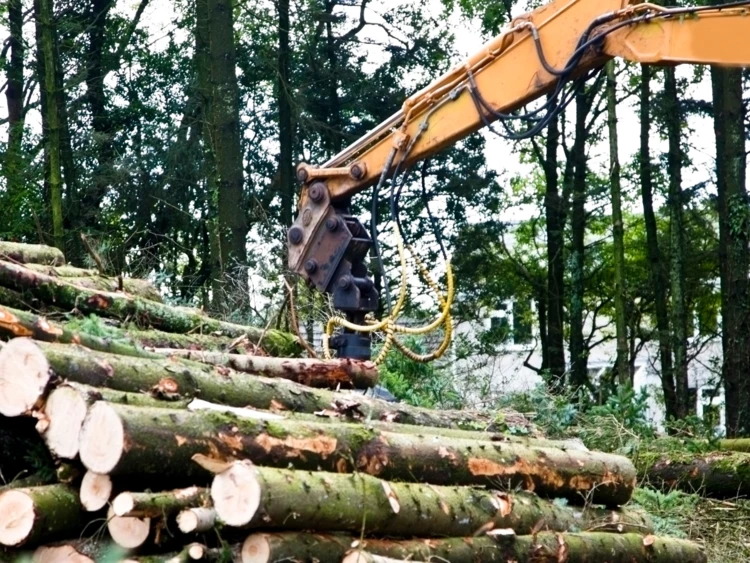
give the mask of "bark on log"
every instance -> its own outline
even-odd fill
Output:
[[[367,539],[358,543],[357,547],[373,554],[396,559],[436,561],[449,561],[453,563],[505,563],[512,561],[519,563],[559,562],[624,563],[707,563],[706,555],[696,544],[684,540],[632,534],[593,533],[540,533],[533,536],[506,535],[424,540],[381,540]],[[358,538],[341,534],[330,535],[297,533],[261,533],[248,536],[241,550],[241,563],[267,563],[279,561],[294,561],[300,563],[311,563],[315,561],[338,561],[347,553]]]
[[[42,541],[48,541],[72,535],[80,531],[86,522],[82,508],[75,490],[65,485],[48,485],[37,487],[8,489],[0,492],[0,545],[18,547],[24,545],[31,545]]]
[[[209,490],[204,488],[190,487],[190,488],[148,493],[128,492],[121,493],[113,500],[112,507],[115,516],[145,518],[164,518],[177,515],[181,510],[193,507],[200,507],[210,503]]]
[[[158,354],[147,351],[127,339],[103,338],[72,329],[65,323],[57,323],[51,322],[44,318],[25,311],[8,307],[0,307],[0,336],[11,338],[25,337],[44,342],[56,342],[66,344],[78,344],[95,351],[110,353],[132,357],[161,358]]]
[[[472,536],[481,530],[512,529],[519,535],[528,534],[540,529],[560,532],[594,528],[623,532],[650,533],[654,528],[642,513],[596,509],[573,509],[542,500],[537,495],[520,492],[509,494],[480,488],[426,485],[385,481],[365,474],[346,474],[298,471],[255,466],[248,462],[235,462],[214,478],[211,488],[213,505],[220,520],[230,526],[295,530],[346,531],[378,536],[457,537]]]
[[[272,355],[283,356],[293,356],[301,354],[301,347],[296,336],[272,329],[266,330],[220,321],[206,316],[163,304],[119,293],[106,292],[82,288],[45,274],[34,272],[16,264],[0,261],[0,285],[19,291],[25,291],[46,302],[71,309],[76,309],[86,314],[93,314],[125,320],[133,320],[143,326],[149,326],[169,332],[188,333],[200,331],[210,333],[218,333],[231,337],[246,337],[252,342],[260,345]]]
[[[54,266],[64,266],[66,262],[63,253],[58,248],[42,245],[17,243],[4,241],[0,241],[0,260],[4,260],[21,264],[33,263]]]
[[[439,411],[402,404],[394,404],[374,399],[306,387],[287,380],[254,376],[220,367],[204,365],[186,360],[136,358],[104,353],[51,343],[39,342],[39,346],[57,375],[79,383],[131,392],[139,392],[156,388],[167,380],[172,387],[171,394],[183,397],[199,397],[207,401],[231,406],[313,413],[330,410],[334,404],[349,405],[361,412],[364,419],[382,420],[423,426],[491,430],[495,429],[492,414],[469,411]]]
[[[718,452],[700,455],[684,453],[654,454],[647,452],[641,452],[637,461],[639,473],[653,487],[664,490],[678,489],[690,493],[696,493],[713,498],[725,498],[744,497],[750,494],[750,454],[738,452]]]
[[[194,508],[189,508],[180,512],[176,517],[176,521],[181,532],[186,534],[191,533],[200,533],[209,531],[214,527],[217,521],[217,515],[215,509],[207,507],[196,507]]]
[[[347,359],[338,359],[327,361],[312,359],[293,359],[210,352],[184,349],[180,350],[168,348],[155,348],[150,350],[161,355],[181,358],[211,365],[222,366],[242,372],[274,378],[285,378],[312,387],[333,389],[344,388],[366,389],[376,386],[379,377],[377,368],[374,363]]]
[[[156,302],[163,303],[162,296],[152,283],[146,280],[131,278],[115,278],[102,275],[95,270],[80,269],[70,266],[63,266],[59,267],[36,264],[25,264],[24,267],[36,273],[43,274],[80,287],[107,292],[117,292],[122,291],[128,294]]]
[[[266,421],[243,419],[214,412],[192,412],[168,409],[137,408],[100,402],[90,408],[81,435],[80,458],[87,468],[98,473],[139,475],[146,479],[175,479],[185,482],[206,477],[206,471],[190,460],[197,454],[213,458],[250,459],[260,465],[337,472],[359,471],[390,480],[409,481],[417,477],[424,483],[458,485],[492,485],[496,487],[520,487],[546,496],[565,497],[580,502],[584,495],[594,503],[612,506],[624,504],[629,500],[636,481],[635,469],[627,458],[609,454],[526,447],[510,444],[430,437],[426,439],[411,435],[385,433],[362,425],[302,423],[288,420]]]

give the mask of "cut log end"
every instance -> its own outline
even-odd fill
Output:
[[[44,434],[44,438],[50,450],[60,458],[73,459],[78,455],[81,429],[86,415],[88,406],[78,390],[68,386],[63,386],[53,391],[47,399],[44,410],[47,419],[49,423]]]
[[[229,526],[243,526],[249,523],[259,508],[261,497],[261,489],[259,481],[253,468],[248,462],[235,462],[228,468],[214,477],[211,488],[211,495],[214,508],[218,517]]]
[[[242,546],[240,559],[242,563],[269,563],[271,556],[271,548],[267,534],[252,534],[246,538]]]
[[[50,377],[50,369],[49,364],[44,354],[32,340],[20,337],[9,342],[0,351],[0,414],[9,417],[19,416],[30,410],[43,394]]]
[[[134,549],[144,544],[149,536],[150,532],[151,523],[149,518],[122,517],[116,516],[110,507],[107,519],[107,526],[111,537],[118,545],[127,549]]]
[[[181,511],[178,515],[176,519],[180,531],[185,534],[197,532],[205,532],[213,528],[216,520],[216,514],[213,508],[196,507]]]
[[[71,545],[62,545],[60,546],[43,546],[35,550],[32,558],[34,563],[95,563],[93,559],[80,553]]]
[[[109,475],[99,474],[91,471],[87,471],[82,480],[80,488],[80,501],[86,511],[93,512],[102,509],[107,503],[111,497],[113,486]]]
[[[190,545],[187,550],[189,557],[194,560],[200,560],[205,556],[206,550],[204,546],[200,544],[195,543]]]
[[[125,492],[120,494],[113,500],[112,507],[113,512],[115,515],[120,517],[128,515],[135,507],[135,501],[133,497],[130,493]]]
[[[84,421],[80,436],[79,454],[81,461],[88,470],[101,474],[107,474],[115,468],[124,450],[124,430],[122,422],[115,410],[105,402],[98,402],[91,407]]]
[[[340,563],[406,563],[405,560],[399,559],[394,559],[387,557],[375,555],[364,551],[356,550],[358,551],[353,551],[344,556]],[[409,561],[413,561],[411,558]]]
[[[35,510],[33,500],[23,492],[15,490],[8,490],[0,495],[0,544],[7,546],[17,546],[23,544],[32,532],[35,519]]]

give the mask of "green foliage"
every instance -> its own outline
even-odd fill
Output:
[[[120,338],[121,334],[115,328],[108,326],[103,318],[92,314],[86,317],[74,318],[67,323],[70,330],[87,334],[101,338]]]
[[[634,493],[632,502],[635,506],[643,509],[650,515],[654,525],[654,534],[682,538],[687,538],[688,534],[685,530],[686,521],[696,508],[701,498],[694,494],[687,494],[677,490],[666,493],[646,488],[637,488]]]
[[[515,393],[504,396],[498,400],[497,408],[511,408],[522,413],[527,413],[531,415],[535,424],[550,438],[559,438],[567,436],[577,419],[579,412],[573,395],[554,395],[549,393],[544,385],[539,385],[527,393]]]
[[[397,399],[416,406],[435,408],[459,408],[463,406],[460,394],[456,390],[449,371],[439,368],[433,363],[426,364],[416,362],[404,356],[401,352],[392,349],[387,355],[384,363],[379,366],[380,383],[390,391]],[[403,341],[407,346],[417,353],[422,354],[426,352],[424,344],[416,338],[411,337]]]

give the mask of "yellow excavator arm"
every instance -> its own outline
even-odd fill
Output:
[[[750,66],[750,0],[709,7],[670,8],[628,0],[557,0],[513,20],[507,30],[487,43],[475,54],[405,101],[401,110],[319,168],[300,163],[296,175],[303,186],[297,219],[288,232],[289,266],[321,291],[332,294],[334,307],[345,312],[351,324],[362,323],[366,313],[377,310],[378,295],[363,263],[373,242],[362,224],[347,211],[351,197],[449,146],[497,120],[512,120],[512,112],[545,95],[560,98],[563,83],[583,77],[614,57],[647,64],[711,64],[742,67]],[[369,358],[369,338],[350,329],[341,334],[332,346],[342,357]],[[547,122],[538,116],[527,135],[539,132]]]

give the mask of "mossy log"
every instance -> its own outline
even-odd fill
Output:
[[[111,277],[102,275],[95,270],[77,268],[70,266],[53,266],[37,264],[25,264],[24,267],[34,272],[61,279],[63,281],[85,288],[109,292],[122,291],[131,295],[158,302],[163,302],[161,295],[154,285],[147,280],[123,277]]]
[[[268,357],[184,349],[157,348],[150,350],[162,355],[190,360],[211,365],[227,367],[242,372],[269,377],[288,379],[312,387],[333,389],[342,388],[368,389],[375,386],[378,381],[378,370],[374,363],[349,359],[336,359],[328,361],[313,359],[292,359]]]
[[[511,561],[519,563],[561,562],[580,563],[707,563],[706,554],[695,544],[686,540],[629,534],[613,534],[600,532],[559,534],[542,532],[532,536],[518,536],[508,533],[465,538],[404,540],[366,539],[360,542],[358,537],[340,534],[272,533],[260,533],[249,536],[242,545],[241,563],[268,563],[280,561],[294,561],[298,563],[312,563],[318,561],[341,561],[354,545],[372,554],[394,559],[434,561],[449,561],[453,563],[507,563]]]
[[[215,477],[211,486],[211,496],[218,518],[229,526],[294,530],[347,531],[369,535],[399,537],[455,537],[472,536],[481,530],[512,529],[519,535],[532,533],[539,528],[554,531],[578,531],[592,528],[622,532],[649,533],[653,526],[643,514],[629,511],[610,511],[602,509],[574,509],[543,500],[536,495],[519,491],[511,494],[481,488],[442,486],[385,481],[365,474],[347,474],[299,471],[256,466],[248,462],[235,462]],[[114,505],[117,512],[117,498]]]
[[[80,287],[49,275],[32,271],[19,265],[0,261],[0,285],[19,291],[26,292],[45,302],[72,309],[77,309],[83,313],[134,321],[139,325],[182,334],[196,332],[217,333],[231,337],[245,337],[252,342],[258,344],[272,355],[285,356],[295,356],[302,352],[297,336],[271,329],[267,330],[220,321],[191,311],[119,293],[99,291]]]
[[[218,459],[249,459],[258,465],[338,472],[358,471],[394,481],[411,481],[416,478],[425,483],[455,485],[485,485],[532,490],[544,496],[563,497],[580,502],[585,497],[592,502],[615,506],[626,503],[630,499],[636,480],[635,470],[627,458],[609,454],[581,451],[565,451],[549,448],[529,448],[515,444],[474,441],[381,432],[371,427],[353,424],[317,424],[286,420],[251,420],[215,412],[192,412],[173,409],[139,408],[100,402],[90,408],[81,433],[80,458],[88,469],[97,473],[139,475],[146,479],[178,479],[183,482],[207,477],[204,469],[191,461],[196,454]]]
[[[0,241],[0,259],[19,264],[27,264],[31,263],[54,266],[64,266],[66,262],[64,254],[57,248],[44,245],[18,243],[5,241]]]
[[[158,354],[144,350],[141,346],[126,338],[101,337],[93,335],[71,328],[69,323],[58,323],[22,310],[9,307],[0,307],[0,336],[7,338],[31,338],[38,341],[68,344],[77,344],[96,351],[110,353],[132,357],[161,358]]]
[[[51,452],[59,458],[73,459],[78,456],[81,427],[89,407],[97,401],[104,400],[108,402],[137,406],[168,408],[186,408],[189,400],[170,401],[157,398],[145,393],[132,393],[100,387],[93,387],[73,382],[66,382],[51,391],[47,397],[37,427]]]
[[[164,358],[150,359],[108,354],[59,344],[39,342],[38,346],[57,376],[97,387],[107,387],[123,391],[136,392],[158,389],[168,382],[170,395],[184,398],[198,397],[210,402],[232,406],[307,413],[311,414],[331,409],[334,404],[351,405],[366,419],[383,420],[424,426],[474,429],[478,427],[493,430],[493,417],[488,413],[478,413],[471,411],[441,411],[401,404],[395,404],[345,393],[307,387],[288,380],[254,376],[219,366],[209,366],[192,361]]]
[[[750,453],[750,439],[745,438],[743,439],[726,439],[720,440],[719,445],[719,449],[726,451],[730,451]]]
[[[126,516],[132,517],[165,518],[176,515],[182,510],[189,508],[210,505],[209,489],[196,487],[156,492],[124,492],[115,497],[112,503],[112,509],[114,514],[121,517]]]
[[[87,521],[76,491],[67,485],[48,485],[38,487],[6,489],[0,492],[0,545],[17,547],[69,537],[81,531]]]
[[[668,454],[660,453],[641,452],[636,462],[640,476],[650,485],[661,490],[677,489],[691,493],[698,493],[704,496],[714,498],[725,498],[744,497],[750,494],[750,453],[724,451],[705,454],[684,453],[674,452]]]

